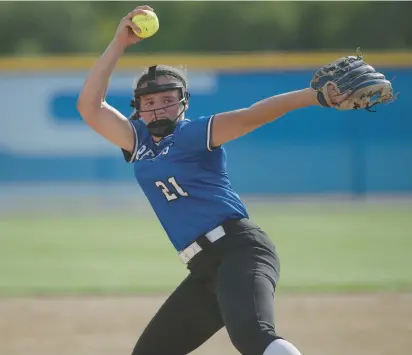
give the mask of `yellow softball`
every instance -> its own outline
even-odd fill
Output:
[[[158,31],[159,27],[159,21],[157,15],[153,12],[148,10],[144,10],[146,14],[139,14],[135,15],[132,19],[132,22],[138,26],[141,31],[140,33],[137,32],[133,30],[133,31],[138,37],[143,38],[148,38],[152,36]]]

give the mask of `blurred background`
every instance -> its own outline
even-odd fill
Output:
[[[191,101],[187,116],[191,118],[246,107],[266,97],[307,87],[316,69],[344,55],[355,55],[359,46],[367,62],[384,73],[400,96],[393,104],[376,106],[376,112],[357,111],[345,112],[317,107],[300,109],[227,145],[228,171],[234,187],[247,204],[252,218],[265,229],[277,245],[283,266],[276,315],[281,335],[290,338],[305,354],[372,355],[411,351],[412,311],[412,115],[410,86],[412,82],[412,2],[295,2],[169,1],[145,3],[155,8],[161,26],[156,36],[128,49],[113,74],[107,100],[124,114],[129,116],[133,81],[145,67],[158,63],[182,67],[188,72]],[[0,2],[0,355],[37,354],[116,354],[130,352],[137,337],[163,301],[187,274],[134,179],[132,165],[125,164],[120,151],[87,127],[76,110],[76,101],[88,71],[110,42],[120,19],[138,4],[133,2],[19,2]],[[223,330],[195,354],[236,354]]]

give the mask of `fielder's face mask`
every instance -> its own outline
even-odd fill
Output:
[[[142,88],[136,88],[134,91],[134,99],[131,103],[131,106],[135,108],[136,112],[134,115],[134,119],[139,119],[139,113],[144,112],[153,112],[155,117],[151,122],[147,124],[147,128],[151,135],[158,137],[165,137],[171,134],[176,126],[178,119],[186,110],[186,105],[190,96],[186,89],[185,85],[181,83],[157,84],[156,81],[156,76],[171,76],[167,71],[160,70],[156,70],[156,66],[150,66],[147,76],[147,86]],[[140,96],[168,91],[178,89],[180,98],[178,102],[159,108],[148,110],[140,110]],[[173,119],[156,117],[156,111],[180,104],[184,106],[179,115]]]

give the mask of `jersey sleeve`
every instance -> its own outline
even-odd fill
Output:
[[[213,149],[211,145],[211,136],[213,121],[215,115],[211,115],[194,120],[187,123],[180,129],[177,141],[177,144],[183,148],[186,149],[198,152],[206,151],[212,151]]]
[[[121,149],[125,160],[127,163],[131,163],[135,162],[137,153],[140,145],[142,141],[141,136],[141,129],[139,129],[140,122],[136,120],[130,120],[129,123],[131,124],[134,134],[134,142],[133,151],[131,152]]]

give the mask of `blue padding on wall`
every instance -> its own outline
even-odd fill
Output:
[[[239,139],[226,145],[228,153],[228,170],[234,186],[240,193],[276,193],[280,194],[329,192],[358,194],[377,191],[403,191],[412,192],[412,113],[410,87],[412,80],[412,69],[389,69],[384,71],[388,78],[396,77],[394,88],[402,93],[398,101],[390,105],[378,106],[376,114],[363,111],[342,112],[337,110],[315,107],[298,110]],[[0,149],[0,182],[33,181],[39,182],[54,181],[128,181],[134,180],[132,166],[124,163],[120,153],[118,157],[95,156],[83,157],[69,154],[64,156],[17,156]],[[312,75],[312,71],[299,70],[252,73],[217,73],[217,90],[209,93],[193,94],[188,113],[190,118],[246,107],[269,96],[306,87]],[[48,104],[49,113],[56,126],[83,124],[76,109],[77,92],[59,89],[50,96]],[[130,103],[131,91],[118,91],[108,96],[108,102],[127,115],[131,112]]]

